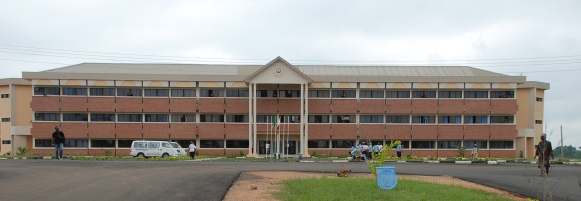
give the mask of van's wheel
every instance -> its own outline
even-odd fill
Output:
[[[168,153],[164,153],[162,156],[162,158],[168,157],[170,155]]]
[[[144,157],[144,154],[143,153],[139,153],[138,152],[137,157]]]

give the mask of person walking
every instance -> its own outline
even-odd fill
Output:
[[[63,150],[63,145],[65,142],[65,136],[63,132],[59,130],[59,126],[55,126],[55,132],[53,132],[52,137],[52,143],[55,147],[56,157],[57,160],[59,160],[62,158]]]
[[[194,160],[195,156],[196,147],[194,141],[190,141],[189,150],[189,152],[191,160]]]
[[[396,148],[397,153],[397,157],[400,158],[401,158],[401,154],[402,148],[401,144],[398,144]]]
[[[536,147],[535,159],[538,155],[538,160],[537,164],[541,171],[541,176],[545,176],[548,175],[550,166],[549,160],[549,156],[550,157],[554,159],[552,146],[551,142],[546,140],[546,134],[542,134],[540,138],[541,140]]]
[[[474,144],[472,151],[472,155],[473,159],[479,158],[478,157],[478,148],[477,144]]]

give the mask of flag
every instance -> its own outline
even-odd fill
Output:
[[[274,129],[274,127],[278,127],[277,118],[274,118],[272,126]]]

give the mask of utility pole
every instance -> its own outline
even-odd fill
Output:
[[[565,153],[565,145],[562,145],[566,143],[563,143],[563,125],[561,125],[561,158],[566,158],[564,157]]]

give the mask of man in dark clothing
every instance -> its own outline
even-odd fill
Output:
[[[55,147],[56,156],[57,160],[61,160],[59,159],[62,158],[63,150],[63,145],[65,142],[65,136],[63,132],[59,130],[59,128],[57,125],[55,128],[55,132],[53,132],[52,137],[52,143]],[[60,155],[59,153],[60,150]]]
[[[545,176],[548,175],[550,166],[549,159],[549,157],[554,158],[553,153],[552,145],[551,142],[546,140],[546,134],[542,134],[541,136],[541,140],[537,146],[536,148],[536,152],[535,157],[539,156],[538,157],[538,163],[537,161],[538,166],[541,170],[541,176]]]

